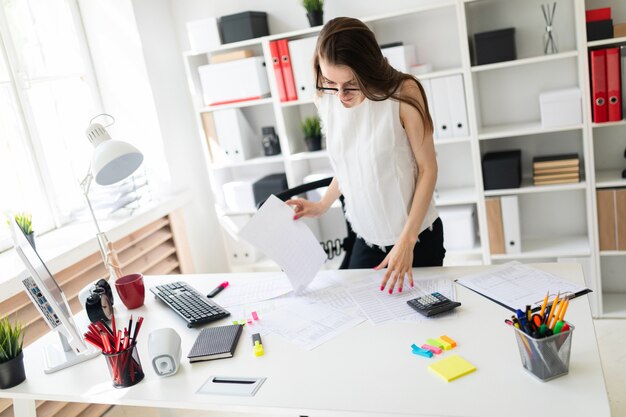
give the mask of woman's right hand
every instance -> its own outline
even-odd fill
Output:
[[[312,202],[305,199],[298,198],[294,199],[291,199],[285,202],[288,205],[293,206],[294,210],[294,220],[304,217],[310,217],[315,218],[319,217],[325,213],[328,209],[320,202]]]

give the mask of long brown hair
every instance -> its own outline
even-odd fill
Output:
[[[413,106],[419,113],[423,121],[425,132],[429,133],[433,131],[433,124],[423,87],[414,76],[398,71],[391,66],[383,55],[374,34],[364,23],[357,19],[346,17],[337,17],[327,22],[320,32],[316,46],[316,52],[314,58],[314,72],[316,76],[316,87],[320,86],[320,79],[321,72],[319,63],[321,59],[332,65],[343,65],[349,67],[354,73],[358,87],[367,98],[373,101],[382,101],[390,98],[395,99]],[[405,80],[411,80],[417,85],[423,99],[424,106],[414,97],[401,93],[401,86]]]

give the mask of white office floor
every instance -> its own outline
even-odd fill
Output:
[[[594,321],[609,399],[613,417],[626,417],[626,320],[608,319],[599,319]],[[161,414],[158,410],[149,408],[125,407],[118,406],[111,409],[104,417],[160,417],[164,416],[173,417],[240,417],[239,413],[222,413],[218,414],[178,410],[174,410]]]

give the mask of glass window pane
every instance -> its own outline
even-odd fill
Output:
[[[10,81],[10,77],[8,67],[6,62],[4,53],[2,48],[2,44],[0,41],[0,83],[8,82]]]
[[[5,214],[11,212],[15,213],[25,211],[33,214],[33,227],[37,235],[54,227],[53,217],[47,205],[46,198],[38,181],[32,158],[26,146],[24,130],[19,117],[16,102],[9,86],[0,86],[0,126],[2,126],[2,133],[0,137],[0,178],[4,179],[0,183],[0,213]],[[10,247],[10,237],[8,228],[0,226],[0,251]]]
[[[20,62],[20,70],[25,71],[29,78],[65,74],[80,73],[84,71],[83,63],[74,22],[68,5],[65,0],[0,0],[4,6],[13,43]]]
[[[86,136],[85,131],[91,119],[96,113],[95,109],[89,104],[93,103],[88,85],[81,78],[74,78],[47,82],[33,83],[27,93],[36,126],[37,134],[46,162],[48,175],[53,187],[53,197],[61,216],[66,218],[77,208],[82,208],[85,204],[79,184],[86,174],[88,169],[93,149]]]

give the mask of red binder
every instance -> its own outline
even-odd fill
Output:
[[[622,114],[620,68],[620,52],[619,47],[615,47],[606,49],[606,75],[607,91],[608,121],[620,121],[622,118]]]
[[[285,89],[284,78],[281,66],[281,59],[279,54],[277,41],[271,41],[269,46],[272,58],[272,62],[277,86],[279,93],[279,98],[281,102],[287,101],[287,97]]]
[[[606,50],[602,49],[598,50],[592,50],[590,53],[590,60],[591,76],[593,119],[595,123],[600,123],[608,121],[607,102],[606,65]]]
[[[287,97],[287,101],[297,100],[297,95],[291,62],[288,45],[288,39],[282,39],[277,41],[278,45],[278,51],[281,58],[281,66],[283,74],[285,84],[285,88]]]

